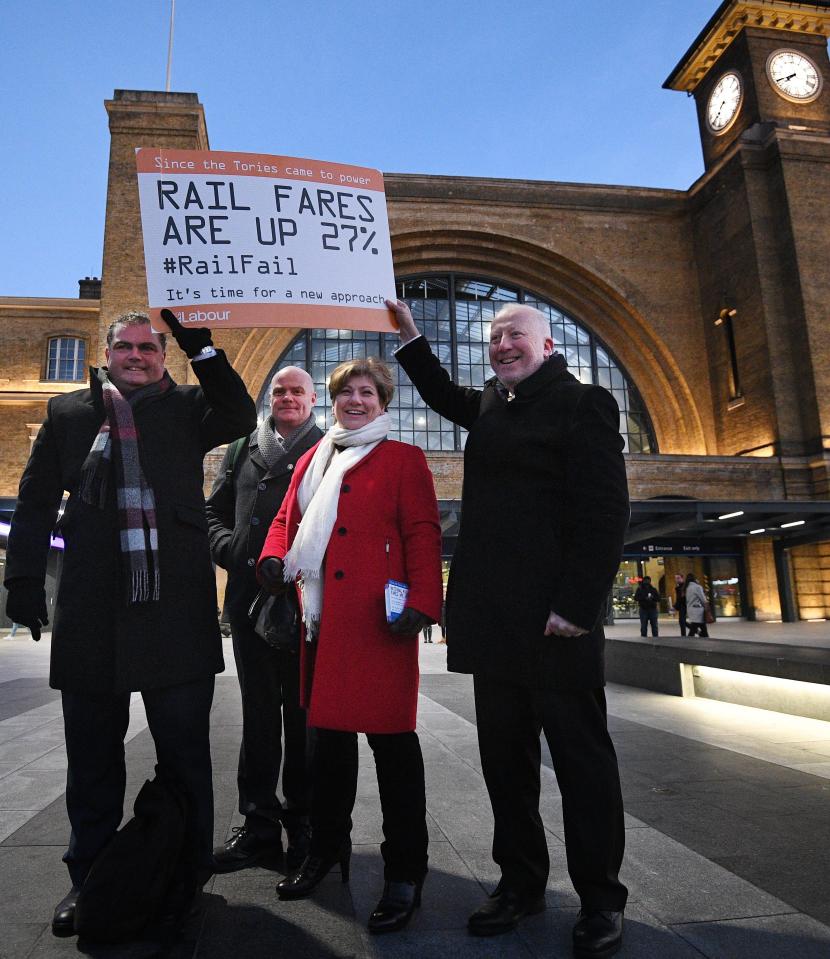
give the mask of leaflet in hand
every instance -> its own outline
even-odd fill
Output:
[[[408,593],[408,585],[399,581],[389,580],[385,587],[385,605],[387,622],[391,623],[399,618],[405,606]]]

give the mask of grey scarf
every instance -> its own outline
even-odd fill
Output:
[[[268,416],[259,426],[255,436],[259,450],[268,468],[269,472],[273,472],[285,456],[308,434],[316,423],[313,411],[304,423],[299,426],[289,437],[284,438],[275,430],[273,416]]]

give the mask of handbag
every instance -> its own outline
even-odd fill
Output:
[[[250,607],[248,615],[256,634],[270,646],[276,649],[295,651],[299,648],[300,630],[300,612],[295,590],[291,588],[279,595],[273,595],[261,588]]]
[[[715,617],[712,611],[710,604],[706,603],[704,607],[704,620],[706,624],[711,624],[715,622]]]

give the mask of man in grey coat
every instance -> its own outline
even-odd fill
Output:
[[[8,541],[6,573],[8,615],[30,628],[35,641],[48,621],[44,589],[47,555],[64,490],[70,494],[60,521],[64,550],[52,632],[50,686],[61,690],[68,762],[66,801],[72,832],[65,856],[73,888],[55,909],[51,930],[57,936],[72,936],[77,895],[95,858],[117,830],[122,816],[126,774],[124,752],[131,691],[141,691],[157,756],[159,775],[185,795],[189,814],[184,856],[185,872],[203,881],[210,874],[213,816],[209,723],[215,673],[224,669],[203,494],[203,460],[207,451],[250,431],[256,422],[254,403],[222,352],[213,348],[209,329],[182,327],[170,311],[162,311],[174,339],[192,361],[200,386],[178,386],[165,369],[166,337],[152,331],[146,313],[128,313],[118,318],[107,331],[106,367],[91,370],[90,387],[52,398],[22,478]]]
[[[627,891],[618,878],[624,847],[623,808],[615,753],[607,729],[604,690],[602,615],[620,559],[629,510],[617,404],[605,389],[583,384],[568,372],[563,355],[554,354],[549,322],[537,309],[519,303],[503,307],[492,320],[488,355],[495,375],[481,390],[456,386],[419,334],[406,303],[386,301],[397,316],[402,344],[395,354],[428,406],[469,431],[465,447],[461,526],[447,587],[448,669],[473,674],[478,735],[484,776],[494,812],[493,855],[502,872],[496,892],[467,921],[470,934],[485,936],[507,932],[526,916],[543,909],[550,860],[540,813],[540,731],[545,731],[562,797],[568,870],[582,907],[573,932],[574,953],[581,959],[603,959],[619,950]]]
[[[286,863],[290,870],[300,866],[308,849],[309,784],[307,772],[305,711],[299,705],[299,627],[288,636],[298,645],[271,646],[256,632],[247,614],[259,589],[255,571],[270,525],[282,502],[298,459],[322,438],[312,410],[317,398],[313,382],[306,370],[289,366],[275,373],[270,385],[270,414],[250,436],[229,447],[206,507],[214,562],[228,571],[225,604],[231,627],[243,709],[243,730],[238,769],[239,810],[246,820],[223,845],[214,850],[214,870],[223,873],[244,869],[266,860],[279,861],[282,856],[281,832],[284,825],[287,838]],[[291,591],[273,599],[280,607],[294,603]],[[281,767],[284,805],[277,796]]]

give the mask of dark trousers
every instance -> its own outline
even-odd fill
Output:
[[[309,777],[307,746],[306,714],[299,704],[299,652],[273,648],[257,635],[247,617],[231,614],[234,652],[242,699],[243,730],[238,769],[239,810],[246,818],[246,826],[261,838],[279,840],[282,821],[287,825],[309,815]],[[281,769],[284,807],[277,795]]]
[[[688,621],[688,634],[690,638],[698,635],[702,638],[709,638],[707,624],[704,622],[700,623]]]
[[[687,626],[686,609],[685,605],[678,607],[678,618],[681,637],[685,637],[687,633]]]
[[[423,757],[416,732],[366,735],[374,755],[383,820],[384,841],[381,846],[385,879],[393,881],[421,880],[427,872],[428,848]],[[312,767],[312,855],[333,859],[350,835],[352,824],[351,816],[356,796],[358,768],[357,733],[317,729],[315,733]]]
[[[62,700],[68,763],[66,799],[71,829],[69,847],[64,857],[73,885],[82,884],[97,854],[117,830],[122,819],[126,778],[124,739],[129,723],[130,693],[93,694],[62,691]],[[214,676],[204,680],[142,692],[147,720],[155,745],[159,773],[181,788],[189,803],[188,837],[185,843],[189,858],[205,878],[211,870],[211,854],[213,834],[213,799],[209,728],[209,719],[214,689]]]
[[[475,703],[482,767],[494,814],[493,858],[501,868],[504,886],[525,896],[543,895],[550,869],[545,830],[539,813],[541,748],[540,733],[544,729],[562,798],[568,872],[584,909],[623,910],[628,894],[618,877],[624,849],[623,807],[615,752],[607,728],[604,689],[567,692],[537,690],[475,676]]]
[[[658,636],[658,612],[657,608],[651,609],[640,608],[639,612],[640,622],[640,633],[643,638],[647,635],[648,625],[650,624],[653,638]]]

